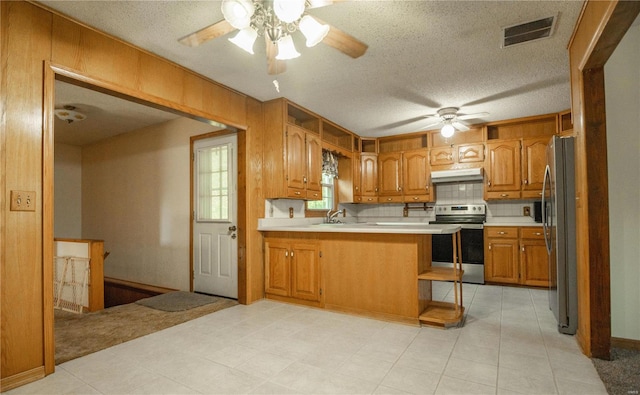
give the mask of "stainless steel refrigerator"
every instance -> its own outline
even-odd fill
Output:
[[[549,258],[549,270],[550,278],[549,301],[550,307],[558,323],[558,331],[567,334],[575,334],[577,327],[577,295],[576,256],[576,234],[575,213],[576,209],[575,188],[574,137],[561,138],[554,135],[549,144],[547,150],[547,160],[542,195],[542,215],[546,246]]]

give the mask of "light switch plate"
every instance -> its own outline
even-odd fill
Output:
[[[530,216],[530,206],[524,206],[523,209],[523,216]]]
[[[35,211],[36,197],[36,191],[22,191],[12,190],[10,196],[10,211]]]

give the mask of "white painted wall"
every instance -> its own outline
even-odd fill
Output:
[[[63,144],[55,144],[54,149],[54,237],[63,238],[82,238],[82,193],[81,189],[82,179],[82,152],[80,147]]]
[[[190,137],[216,130],[213,126],[185,118],[181,118],[102,141],[82,148],[82,233],[84,238],[103,239],[110,254],[105,261],[105,276],[188,291],[189,287],[190,175]]]
[[[608,161],[611,270],[612,337],[640,340],[640,25],[636,25],[629,30],[605,66],[606,111],[607,117],[607,151]]]

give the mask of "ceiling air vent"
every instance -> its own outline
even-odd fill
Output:
[[[502,47],[504,48],[524,43],[547,38],[551,36],[553,32],[556,20],[556,16],[551,16],[536,20],[509,26],[503,28],[503,34]]]

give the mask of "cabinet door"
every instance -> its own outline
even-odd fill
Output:
[[[377,154],[367,153],[361,153],[361,196],[376,197],[378,192]]]
[[[287,125],[286,148],[286,156],[287,185],[290,190],[289,197],[307,197],[304,193],[307,162],[307,153],[305,141],[305,131],[299,127]],[[272,180],[274,183],[278,180]]]
[[[548,256],[544,240],[528,239],[522,239],[520,248],[521,282],[523,285],[549,287],[549,271]]]
[[[523,179],[523,198],[541,198],[541,194],[546,164],[546,150],[550,137],[544,137],[546,138],[528,139],[523,140],[523,151],[522,165]]]
[[[486,177],[486,185],[485,192],[487,192],[485,197],[489,199],[499,199],[520,198],[521,174],[520,141],[505,141],[487,144],[487,157],[485,163]]]
[[[436,148],[432,148],[430,152],[430,157],[429,161],[431,166],[446,165],[450,165],[454,163],[453,152],[453,147],[438,147]]]
[[[484,152],[484,144],[465,144],[457,146],[457,151],[458,163],[468,163],[483,162],[485,157]]]
[[[505,283],[518,283],[518,239],[489,238],[485,244],[485,281]]]
[[[292,280],[291,287],[291,296],[298,299],[316,301],[320,301],[320,279],[319,250],[316,243],[296,243],[291,245],[291,276]]]
[[[361,190],[361,157],[359,153],[354,153],[352,159],[353,183],[353,193],[354,201],[361,201],[361,195],[362,197]]]
[[[265,243],[265,292],[268,293],[283,296],[289,296],[291,286],[289,248],[289,244],[285,242],[274,240],[267,240]]]
[[[378,155],[378,180],[379,189],[378,196],[398,196],[402,195],[401,182],[401,176],[402,172],[401,163],[401,153],[383,153]]]
[[[321,181],[322,183],[322,149],[320,137],[307,133],[306,136],[306,166],[307,172],[306,181],[306,187],[307,191],[311,191],[319,193],[319,196],[314,196],[313,200],[321,200],[322,198],[321,194],[322,188]]]
[[[427,163],[428,159],[428,150],[424,149],[419,150],[405,151],[402,156],[402,174],[403,180],[402,184],[403,194],[407,196],[414,195],[427,195],[429,183],[428,167]]]

